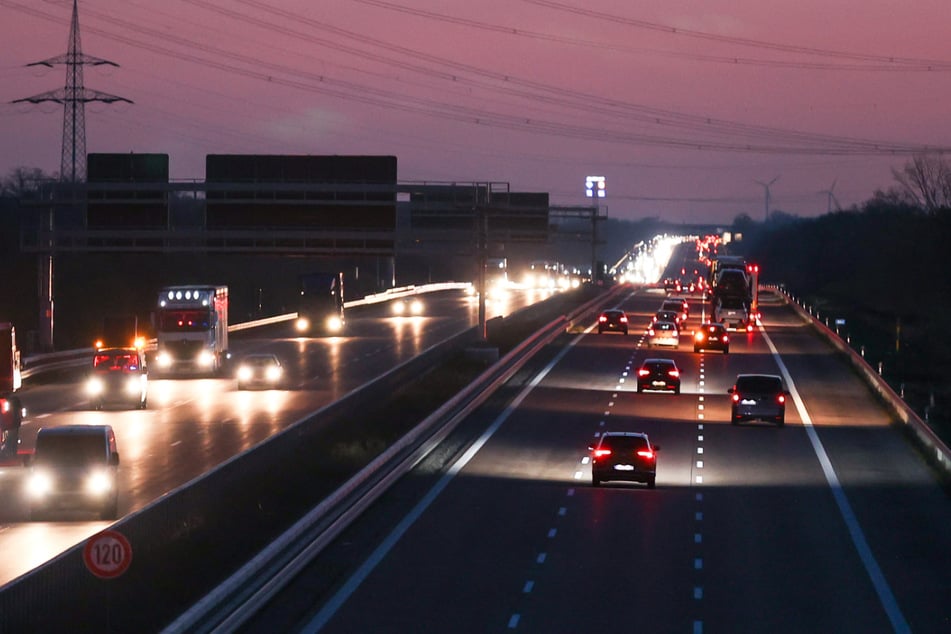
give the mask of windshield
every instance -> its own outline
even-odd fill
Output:
[[[96,354],[94,358],[94,368],[99,371],[116,370],[128,370],[133,371],[139,369],[138,358],[138,354],[128,353],[104,353],[100,354]]]
[[[99,433],[91,434],[42,434],[38,436],[35,454],[35,463],[40,464],[53,464],[63,466],[82,466],[94,464],[101,464],[106,462],[106,447],[103,435]]]

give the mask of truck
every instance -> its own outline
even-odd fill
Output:
[[[154,316],[156,339],[155,367],[163,374],[217,374],[223,369],[228,357],[228,287],[224,285],[195,285],[164,286],[158,293],[157,307]]]
[[[721,323],[728,330],[752,330],[752,323],[745,302],[738,298],[724,297],[715,301],[714,308],[714,322]]]
[[[299,276],[298,314],[295,324],[295,329],[302,334],[318,333],[335,334],[341,332],[345,324],[344,307],[344,277],[342,272],[316,272]]]
[[[22,384],[20,352],[17,347],[15,327],[10,323],[0,323],[0,459],[15,457],[18,449],[20,427],[24,413],[20,400],[16,393],[20,388]]]

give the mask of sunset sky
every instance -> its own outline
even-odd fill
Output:
[[[554,204],[584,204],[585,175],[605,175],[609,216],[632,219],[656,217],[675,222],[730,222],[738,213],[764,218],[764,183],[771,181],[772,208],[803,216],[824,214],[834,198],[844,209],[893,184],[891,172],[927,147],[951,149],[951,53],[947,0],[795,0],[466,0],[79,0],[83,53],[120,64],[84,68],[85,88],[131,99],[134,105],[93,103],[86,106],[87,151],[168,153],[172,178],[203,180],[206,153],[315,154],[381,154],[398,156],[400,181],[506,182],[513,191],[548,191]],[[62,135],[62,106],[9,103],[65,86],[65,66],[26,68],[26,64],[66,54],[72,0],[0,0],[0,177],[19,165],[59,171]]]

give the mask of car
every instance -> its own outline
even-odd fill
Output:
[[[680,282],[671,278],[665,278],[663,282],[664,289],[667,291],[681,291]]]
[[[628,318],[625,311],[617,309],[609,309],[601,312],[598,318],[598,333],[601,334],[606,331],[619,331],[626,335],[628,334]]]
[[[101,409],[105,404],[118,403],[130,404],[140,409],[147,408],[148,384],[148,374],[145,354],[140,348],[130,347],[98,348],[93,355],[92,366],[86,380],[86,391],[94,408]]]
[[[730,338],[726,328],[723,324],[707,322],[701,325],[694,333],[694,352],[699,352],[702,350],[720,350],[725,354],[729,353]]]
[[[646,337],[648,347],[663,346],[670,346],[676,348],[679,344],[679,329],[676,323],[669,321],[658,321],[648,327]]]
[[[742,421],[759,420],[774,422],[780,426],[784,425],[786,398],[789,392],[784,389],[783,382],[780,376],[765,374],[741,374],[736,377],[734,384],[728,391],[732,398],[731,415],[731,424],[735,425]]]
[[[660,311],[669,311],[679,315],[678,322],[681,323],[685,323],[688,317],[688,311],[685,307],[684,302],[674,299],[675,300],[668,299],[663,302]]]
[[[721,298],[716,301],[714,308],[714,321],[722,324],[729,330],[745,330],[749,332],[753,331],[753,325],[750,319],[746,304],[741,299],[733,298]]]
[[[119,459],[114,431],[110,425],[66,425],[52,428],[42,428],[37,431],[34,451],[28,462],[29,470],[26,479],[26,491],[32,520],[42,519],[52,511],[82,511],[95,512],[103,521],[117,518],[118,502],[117,474]]]
[[[280,386],[283,376],[283,368],[281,362],[275,355],[267,353],[247,354],[238,365],[236,373],[237,386],[239,390],[251,388],[272,388]]]
[[[649,488],[655,488],[656,478],[657,453],[660,449],[660,445],[651,445],[647,433],[608,431],[601,434],[598,443],[591,447],[592,485],[599,486],[602,482],[613,481],[628,481],[644,483]]]
[[[425,309],[423,301],[419,297],[413,296],[395,299],[391,304],[391,311],[394,316],[418,316],[422,315]]]
[[[665,358],[648,358],[643,361],[637,371],[637,393],[647,390],[672,391],[676,394],[680,394],[681,388],[681,382],[680,371],[673,359]]]

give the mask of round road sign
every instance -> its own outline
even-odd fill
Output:
[[[89,538],[86,543],[83,552],[83,557],[86,567],[96,576],[105,579],[115,578],[123,574],[129,567],[132,557],[132,546],[125,536],[118,532],[110,530],[105,530]]]

